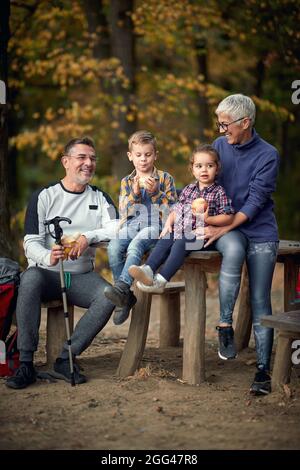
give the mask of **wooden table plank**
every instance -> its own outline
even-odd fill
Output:
[[[268,327],[276,328],[282,330],[295,332],[300,333],[300,310],[297,311],[291,311],[283,314],[277,315],[267,316],[263,316],[261,320],[261,324]]]

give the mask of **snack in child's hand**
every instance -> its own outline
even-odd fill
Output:
[[[76,242],[81,235],[79,232],[74,233],[76,234],[70,235],[64,235],[61,240],[62,244],[64,247],[64,259],[68,259],[69,253],[74,246],[75,246]]]
[[[197,198],[192,202],[191,206],[193,214],[200,213],[204,213],[207,209],[208,205],[207,201],[203,198]]]
[[[140,188],[146,188],[146,179],[148,178],[144,177],[139,177],[139,180],[138,180]]]

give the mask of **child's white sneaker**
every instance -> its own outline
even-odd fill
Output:
[[[146,285],[140,281],[137,282],[137,287],[142,291],[147,293],[160,294],[164,292],[167,281],[161,274],[156,274],[154,277],[152,285]]]
[[[153,282],[153,272],[150,266],[144,264],[144,265],[140,266],[134,265],[130,266],[128,270],[129,273],[133,278],[147,286],[152,286]]]

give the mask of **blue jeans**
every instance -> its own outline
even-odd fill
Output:
[[[160,273],[168,282],[183,265],[186,256],[192,251],[201,249],[203,245],[203,241],[189,238],[174,239],[174,232],[168,236],[159,240],[147,260],[146,264],[150,266],[153,272],[155,273],[159,267],[163,264],[162,268],[160,269]],[[194,249],[192,248],[194,244]]]
[[[264,367],[268,371],[270,368],[270,360],[273,342],[273,329],[261,326],[260,321],[261,315],[272,315],[271,296],[271,289],[273,274],[277,258],[278,242],[265,242],[261,243],[249,241],[240,231],[236,230],[228,233],[215,242],[215,247],[220,251],[223,256],[219,282],[220,310],[220,322],[232,324],[232,314],[238,294],[240,285],[243,262],[246,260],[248,270],[249,278],[250,300],[252,315],[253,328],[255,340],[258,366]]]
[[[114,281],[120,280],[131,286],[133,282],[133,278],[128,274],[128,269],[132,264],[140,265],[144,254],[154,247],[159,236],[159,229],[156,225],[152,227],[146,227],[137,232],[134,238],[130,238],[130,232],[128,235],[127,227],[122,228],[119,232],[118,238],[111,240],[108,246],[108,254],[110,267],[113,273]]]

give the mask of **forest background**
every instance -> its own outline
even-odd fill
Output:
[[[257,105],[256,131],[280,151],[281,165],[277,190],[274,196],[281,238],[298,239],[300,231],[300,163],[299,128],[300,106],[292,96],[297,97],[296,85],[300,86],[299,38],[300,4],[299,0],[220,0],[146,0],[52,0],[1,0],[0,77],[7,85],[7,105],[1,105],[0,166],[0,256],[14,256],[24,265],[21,245],[25,208],[31,192],[62,177],[63,173],[59,158],[65,143],[71,138],[87,134],[95,139],[99,161],[93,183],[108,191],[117,203],[120,179],[132,170],[126,155],[128,136],[137,129],[148,129],[157,136],[160,154],[158,166],[172,172],[178,189],[192,180],[187,168],[188,157],[196,144],[213,141],[217,136],[214,111],[218,102],[228,94],[240,92],[251,96]]]

